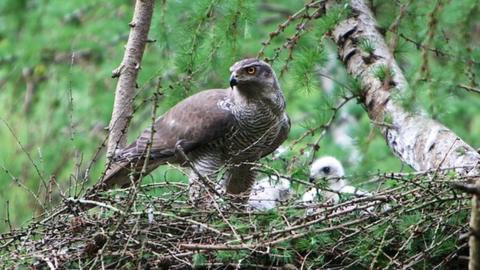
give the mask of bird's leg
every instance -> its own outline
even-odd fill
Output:
[[[225,187],[227,193],[234,196],[234,201],[244,204],[248,200],[251,189],[255,181],[256,172],[252,169],[252,165],[248,164],[240,164],[238,165],[234,165],[228,168],[226,174],[224,175]]]
[[[195,206],[199,208],[203,208],[207,209],[215,200],[221,196],[215,184],[211,179],[215,179],[219,168],[223,165],[221,161],[222,159],[207,151],[200,154],[193,154],[191,158],[185,154],[181,145],[181,141],[178,141],[175,147],[175,152],[190,168],[189,182],[190,180],[189,195],[190,199]]]
[[[212,204],[222,196],[221,191],[218,190],[210,179],[215,179],[215,174],[207,170],[204,170],[196,165],[196,169],[190,169],[189,180],[190,184],[189,189],[189,197],[194,206],[201,209],[210,209]]]

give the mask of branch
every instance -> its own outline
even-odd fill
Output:
[[[461,175],[478,175],[480,171],[478,167],[480,156],[476,151],[445,126],[427,117],[422,113],[416,113],[405,110],[399,103],[390,96],[392,92],[405,92],[409,88],[408,83],[381,35],[377,30],[377,24],[364,0],[351,0],[350,4],[353,11],[351,17],[338,24],[332,33],[334,40],[339,48],[338,53],[340,58],[344,63],[349,73],[360,81],[363,91],[361,100],[373,122],[378,123],[389,122],[392,126],[386,125],[378,126],[392,151],[396,155],[404,162],[416,170],[420,171],[453,167]],[[480,269],[480,239],[470,236],[470,262],[469,269]],[[480,203],[478,197],[474,196],[472,203],[472,213],[470,226],[474,231],[480,229]],[[374,45],[373,50],[363,50],[361,44],[367,42]],[[378,69],[383,69],[388,76],[378,76]]]
[[[452,183],[452,186],[464,192],[475,195],[480,196],[480,185],[471,184],[465,183]]]
[[[458,86],[463,89],[468,90],[466,91],[473,92],[479,94],[480,94],[480,89],[478,88],[477,88],[470,86],[462,84],[459,84]]]
[[[100,202],[92,200],[84,199],[67,198],[66,200],[71,203],[78,204],[92,205],[108,209],[114,212],[117,212],[123,214],[125,213],[121,210],[113,206]]]
[[[136,82],[142,59],[145,46],[148,41],[148,34],[151,23],[152,13],[153,15],[154,0],[137,0],[132,21],[128,24],[131,28],[123,59],[119,67],[112,72],[112,77],[118,77],[119,79],[116,87],[114,104],[111,121],[109,127],[109,138],[107,146],[107,158],[111,158],[118,147],[124,147],[126,144],[126,134],[131,117],[133,113],[133,99],[135,94]]]

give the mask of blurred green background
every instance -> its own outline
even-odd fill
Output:
[[[0,186],[0,232],[8,230],[7,215],[13,227],[21,225],[59,201],[62,196],[73,196],[77,191],[73,188],[85,179],[88,186],[96,182],[104,168],[105,158],[102,148],[112,109],[116,79],[111,79],[111,73],[120,63],[128,34],[134,1],[126,0],[1,0],[0,5]],[[203,89],[228,87],[229,66],[239,59],[256,56],[271,32],[291,14],[304,7],[305,1],[274,0],[216,0],[157,0],[150,35],[156,42],[147,45],[138,82],[139,88],[135,103],[137,108],[129,133],[129,142],[150,125],[151,97],[156,90],[162,93],[159,114],[187,96]],[[299,42],[291,49],[293,60],[288,62],[290,50],[283,46],[296,31],[294,22],[265,48],[265,57],[274,58],[273,64],[281,80],[293,126],[288,140],[284,145],[290,149],[285,156],[286,162],[272,161],[270,157],[263,160],[284,173],[302,178],[306,176],[312,156],[333,155],[344,162],[347,174],[355,181],[361,181],[378,172],[408,171],[387,147],[381,134],[374,129],[362,107],[353,100],[341,108],[325,136],[321,137],[322,126],[334,115],[332,110],[355,85],[355,81],[347,76],[341,63],[335,60],[335,47],[328,37],[328,32],[349,10],[339,9],[307,24]],[[407,93],[431,116],[449,127],[468,143],[478,148],[480,144],[480,94],[466,91],[460,85],[478,87],[480,67],[480,23],[477,18],[479,7],[478,0],[440,1],[441,7],[435,12],[436,1],[412,1],[399,22],[397,31],[391,27],[396,20],[405,1],[378,1],[373,1],[372,9],[388,42],[396,42],[394,53],[412,86]],[[144,181],[185,180],[183,174],[174,168],[165,166]],[[301,140],[302,135],[310,129],[317,130]]]

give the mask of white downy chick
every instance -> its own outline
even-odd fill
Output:
[[[361,191],[350,185],[348,181],[343,178],[345,175],[344,169],[341,163],[336,158],[329,156],[324,156],[314,161],[310,168],[310,182],[314,183],[324,178],[327,182],[326,191],[315,187],[306,192],[302,197],[303,205],[311,205],[319,201],[318,196],[319,194],[323,201],[333,203],[335,204],[339,202],[341,193],[352,194],[360,196],[367,196],[371,194]]]
[[[292,197],[292,192],[290,188],[290,180],[288,179],[276,176],[263,178],[255,183],[252,189],[249,197],[248,204],[252,209],[259,211],[267,211],[276,208],[281,202],[285,202]]]

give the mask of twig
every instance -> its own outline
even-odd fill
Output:
[[[461,88],[465,89],[465,90],[479,94],[480,94],[480,89],[472,86],[470,86],[463,84],[461,84],[457,85]]]
[[[67,202],[84,204],[91,205],[93,205],[108,209],[121,214],[125,214],[126,213],[117,208],[112,206],[105,203],[100,202],[91,200],[83,199],[67,198]]]

